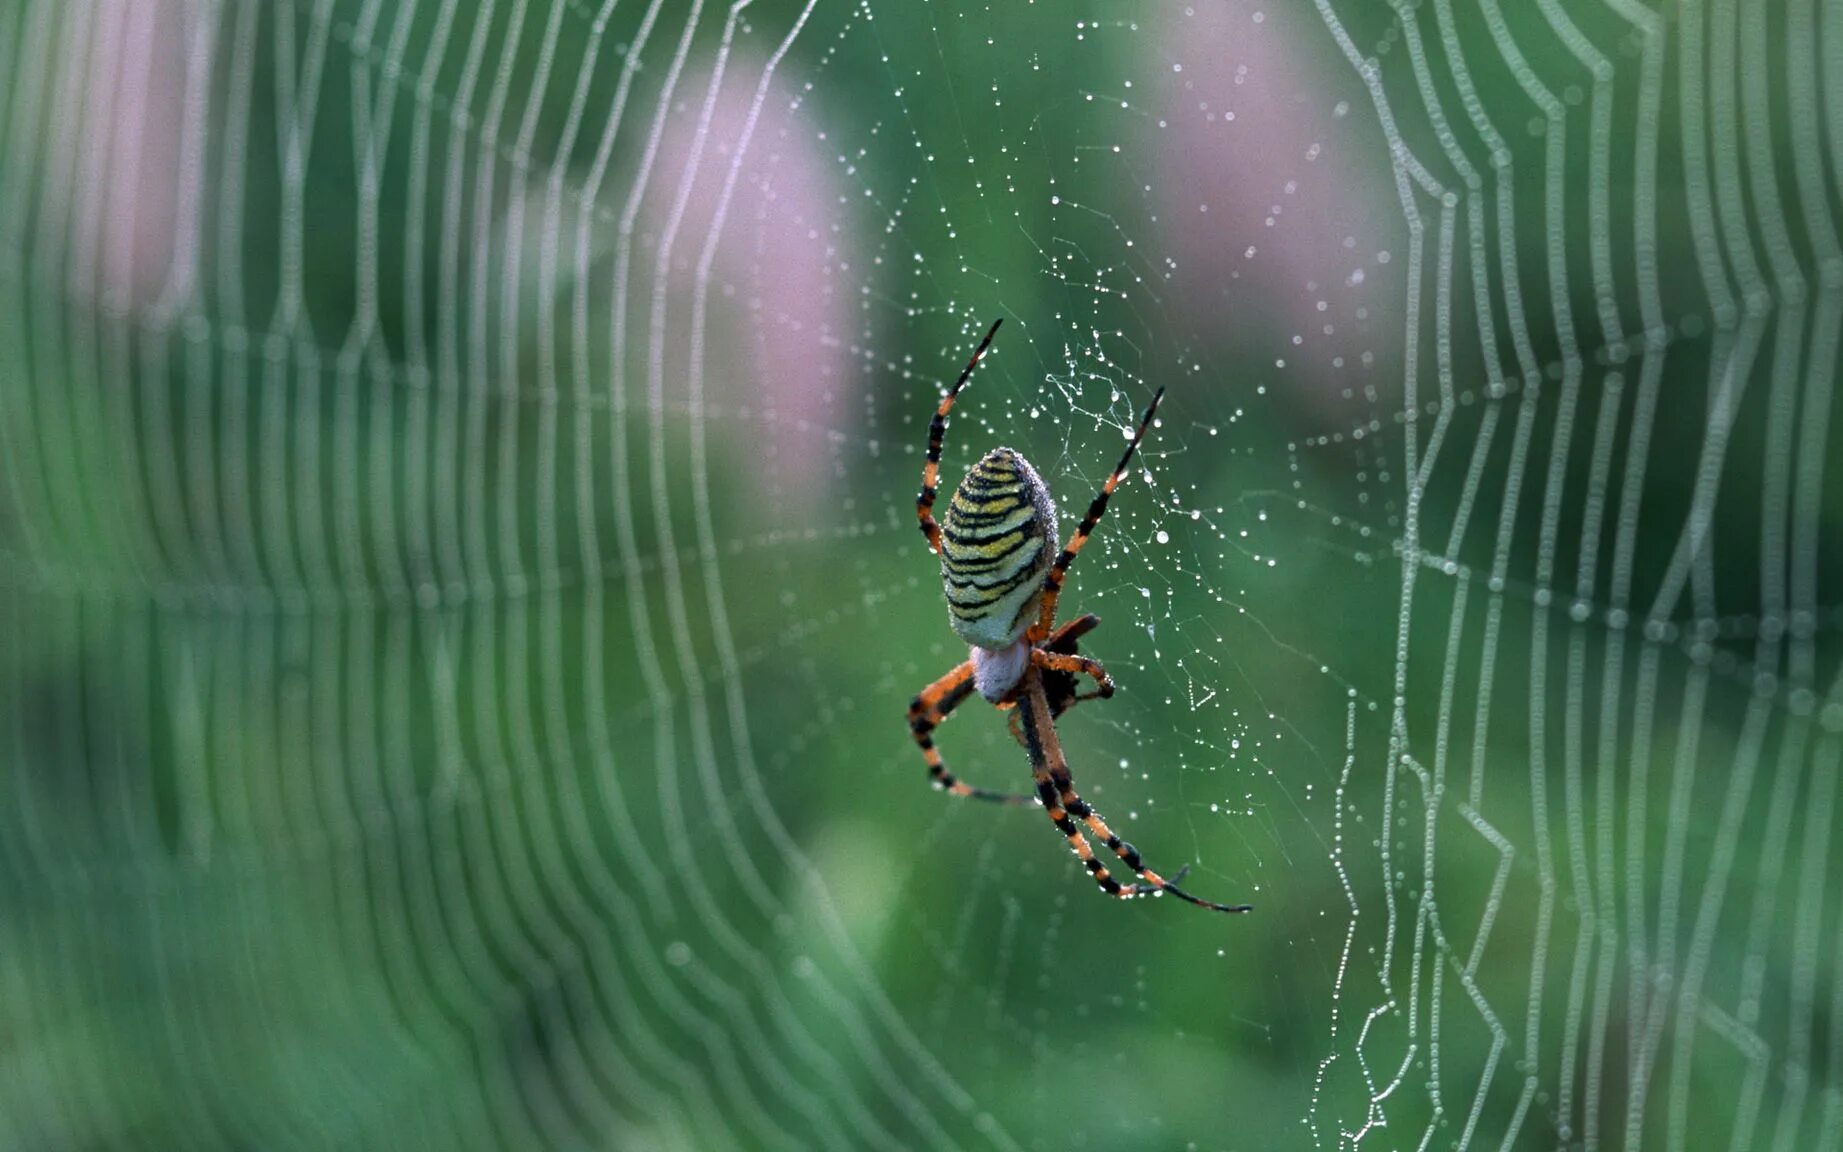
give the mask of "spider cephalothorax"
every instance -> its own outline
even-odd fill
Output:
[[[947,415],[993,339],[1000,322],[995,322],[934,414],[917,508],[921,530],[940,557],[951,627],[969,646],[969,658],[915,697],[909,710],[910,729],[926,760],[934,786],[958,795],[1016,804],[1040,802],[1104,892],[1122,898],[1163,891],[1194,904],[1229,913],[1249,910],[1199,899],[1174,886],[1184,869],[1167,880],[1145,866],[1134,846],[1120,839],[1076,792],[1053,721],[1083,700],[1113,695],[1114,683],[1099,663],[1077,653],[1078,639],[1099,623],[1091,614],[1055,627],[1056,604],[1066,572],[1097,525],[1151,423],[1164,390],[1157,392],[1118,463],[1059,554],[1055,504],[1042,480],[1018,451],[996,448],[979,461],[952,493],[943,526],[933,516]],[[1000,708],[1014,708],[1014,731],[1030,754],[1036,795],[1007,794],[965,785],[947,772],[931,732],[975,690]],[[1109,874],[1075,823],[1079,821],[1143,881],[1123,885]],[[1077,691],[1084,676],[1097,686],[1089,693]]]

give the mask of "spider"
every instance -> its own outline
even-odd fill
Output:
[[[1051,563],[1058,539],[1056,509],[1046,485],[1021,454],[1003,446],[986,454],[953,491],[943,525],[933,517],[947,416],[994,338],[1003,319],[995,321],[933,416],[916,512],[932,552],[940,556],[951,627],[969,646],[969,658],[922,690],[909,705],[909,724],[935,788],[955,795],[1015,805],[1040,803],[1105,894],[1122,899],[1165,892],[1203,908],[1232,913],[1247,912],[1252,906],[1220,904],[1198,898],[1177,887],[1187,868],[1166,879],[1146,866],[1136,848],[1113,833],[1099,814],[1076,793],[1054,721],[1084,700],[1111,697],[1116,686],[1101,664],[1078,653],[1078,641],[1100,621],[1088,613],[1055,628],[1056,606],[1068,569],[1097,525],[1152,420],[1164,390],[1158,390],[1120,460],[1067,543]],[[933,730],[975,691],[1001,710],[1012,710],[1013,733],[1026,748],[1033,770],[1036,794],[1009,794],[966,785],[949,773],[932,738]],[[1077,819],[1131,869],[1141,882],[1123,884],[1111,875],[1076,825]],[[1079,691],[1084,676],[1095,684],[1091,691]]]

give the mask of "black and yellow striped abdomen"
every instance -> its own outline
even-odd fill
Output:
[[[1056,552],[1056,510],[1045,484],[1021,455],[1007,447],[988,452],[972,469],[951,496],[942,524],[942,571],[952,627],[967,643],[998,650],[1014,643],[1033,622],[1044,580]]]

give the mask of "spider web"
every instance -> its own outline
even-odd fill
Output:
[[[1836,4],[1418,3],[1172,8],[615,0],[305,0],[40,3],[0,6],[0,589],[10,643],[0,650],[0,1141],[11,1147],[1226,1148],[1843,1148],[1843,895],[1832,845],[1843,751],[1841,434],[1831,412],[1843,308],[1843,69]],[[1105,620],[1085,643],[1122,689],[1060,722],[1081,791],[1164,872],[1253,916],[1101,899],[1040,817],[933,796],[899,717],[911,694],[960,659],[911,510],[932,403],[996,316],[1008,321],[950,423],[945,483],[999,442],[1026,453],[1069,511],[1084,508],[1154,388],[1170,389],[1159,420],[1062,601]],[[1027,766],[1000,719],[971,706],[937,734],[951,769],[973,784],[1022,789]]]

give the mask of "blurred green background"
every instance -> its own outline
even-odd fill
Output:
[[[0,1140],[16,1149],[382,1147],[754,1149],[1837,1148],[1843,1145],[1843,894],[1834,847],[1843,720],[1843,438],[1833,399],[1843,308],[1843,85],[1836,4],[1450,3],[1146,6],[530,0],[0,0]],[[1122,689],[1061,722],[1077,785],[1157,869],[1252,915],[1101,897],[1043,816],[933,794],[902,717],[911,696],[962,658],[913,509],[931,409],[996,317],[1007,322],[949,424],[944,483],[1001,442],[1033,460],[1073,526],[1154,389],[1169,389],[1159,420],[1061,602],[1105,621],[1085,643]],[[1030,765],[992,709],[970,704],[937,734],[951,769],[975,785],[1022,790]]]

